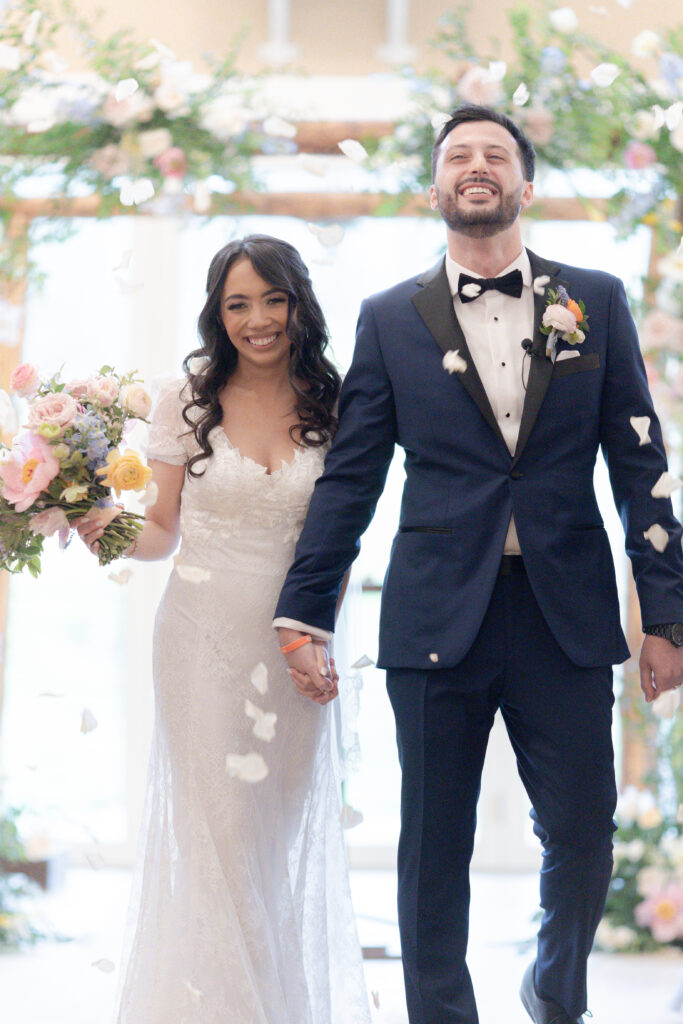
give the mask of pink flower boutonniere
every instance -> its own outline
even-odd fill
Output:
[[[543,315],[541,332],[547,336],[546,349],[546,356],[555,362],[557,341],[559,337],[572,345],[582,344],[589,329],[588,320],[583,301],[570,298],[565,288],[560,285],[556,291],[552,289],[548,291],[546,308]]]

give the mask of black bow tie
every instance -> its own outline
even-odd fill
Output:
[[[520,297],[522,293],[523,283],[522,273],[518,268],[498,278],[475,278],[463,273],[459,275],[458,290],[458,295],[462,303],[468,303],[479,297],[486,290],[493,289],[516,298]],[[470,284],[478,286],[480,290],[475,294],[469,295],[463,292],[463,288]]]

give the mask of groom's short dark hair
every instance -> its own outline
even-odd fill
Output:
[[[473,104],[466,104],[456,109],[442,127],[437,136],[433,146],[431,158],[432,181],[434,181],[439,153],[442,143],[452,130],[463,123],[478,121],[490,121],[506,129],[515,140],[519,150],[525,178],[529,182],[533,181],[535,170],[535,150],[531,141],[512,119],[491,107]]]

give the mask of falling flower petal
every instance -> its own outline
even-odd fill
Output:
[[[256,783],[266,778],[269,772],[268,766],[261,755],[251,751],[248,755],[228,754],[226,760],[226,769],[229,775],[250,783]]]
[[[194,986],[192,984],[188,979],[184,979],[184,984],[189,995],[193,1005],[198,1006],[203,1002],[204,996],[202,992]]]
[[[660,553],[664,552],[669,540],[669,536],[666,530],[658,524],[653,524],[648,530],[643,533],[644,538],[650,541],[653,547]]]
[[[297,133],[297,129],[295,125],[277,116],[272,116],[263,121],[263,130],[268,135],[293,139]]]
[[[247,699],[245,702],[245,714],[254,721],[253,733],[257,738],[269,743],[275,736],[275,726],[277,719],[277,714],[273,712],[264,712]]]
[[[120,191],[120,201],[123,206],[132,206],[141,204],[152,198],[155,193],[154,185],[150,179],[146,178],[139,179],[127,182],[123,185]]]
[[[546,287],[550,281],[549,275],[541,275],[533,279],[533,292],[538,295],[543,295]]]
[[[683,101],[678,101],[671,105],[664,113],[664,120],[667,127],[670,131],[674,131],[679,126],[683,120]]]
[[[297,155],[297,161],[300,167],[305,171],[320,177],[326,176],[328,169],[325,162],[318,157],[309,154],[301,153]]]
[[[186,582],[197,584],[207,582],[211,577],[211,571],[204,568],[185,564],[180,560],[180,555],[174,556],[174,565],[179,577]]]
[[[335,224],[324,227],[309,222],[307,225],[309,229],[318,239],[323,246],[330,247],[337,246],[342,240],[345,233],[344,228],[339,225]]]
[[[98,726],[98,722],[94,714],[90,709],[86,707],[82,710],[80,731],[85,735],[95,730]]]
[[[349,666],[353,669],[360,669],[372,666],[376,663],[365,654],[364,654]]]
[[[104,973],[111,973],[115,971],[115,966],[113,962],[105,958],[103,958],[92,962],[91,966],[96,968]]]
[[[502,61],[490,61],[487,73],[488,81],[502,81],[506,73],[507,67],[506,62]]]
[[[665,471],[659,478],[651,491],[651,495],[655,498],[668,498],[677,490],[683,486],[682,480]]]
[[[265,695],[268,690],[268,670],[266,666],[263,662],[259,662],[252,671],[250,678],[252,684],[261,695]]]
[[[371,993],[371,997],[375,1008],[378,1009],[380,1008],[380,997],[378,991],[372,990]]]
[[[368,158],[368,153],[362,144],[354,139],[348,138],[341,141],[338,145],[343,154],[356,163],[361,163]]]
[[[129,582],[133,575],[133,571],[129,569],[124,569],[119,572],[113,572],[109,573],[107,578],[118,585],[125,585]]]
[[[578,28],[579,22],[577,15],[572,8],[565,7],[555,9],[549,13],[549,21],[553,29],[557,32],[568,34],[572,33]]]
[[[342,828],[347,830],[359,826],[364,820],[364,815],[359,810],[344,802],[340,816],[340,821]]]
[[[600,87],[608,87],[614,82],[620,73],[619,67],[612,63],[601,63],[591,71],[590,76],[592,83]]]
[[[437,653],[433,652],[429,654],[429,658],[433,663],[437,663],[439,661],[439,657]]]
[[[127,270],[130,268],[133,252],[132,248],[128,248],[122,252],[117,264],[111,268],[113,272]]]
[[[680,705],[680,693],[679,689],[668,690],[663,692],[655,698],[651,705],[652,712],[658,717],[662,719],[672,719],[675,715],[677,710]]]
[[[646,416],[640,417],[632,416],[630,419],[630,424],[636,432],[639,438],[639,447],[651,442],[649,434],[650,417]]]
[[[45,690],[38,693],[39,698],[51,698],[58,699],[64,697],[64,693],[55,691]]]
[[[473,299],[478,297],[481,292],[481,286],[475,282],[471,282],[466,284],[462,288],[462,293],[468,297]]]
[[[450,374],[457,372],[461,373],[467,371],[467,363],[459,354],[459,350],[451,350],[444,355],[442,362],[442,366]]]
[[[120,80],[117,84],[114,91],[114,96],[117,102],[119,103],[133,95],[139,88],[138,83],[135,79],[131,78]]]
[[[140,504],[146,507],[152,507],[157,502],[159,490],[158,485],[155,481],[152,480],[138,500]]]
[[[528,89],[525,83],[521,83],[519,85],[513,94],[512,99],[514,104],[518,106],[523,106],[528,101],[530,94]]]

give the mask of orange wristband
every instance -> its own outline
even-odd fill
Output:
[[[312,636],[307,634],[296,639],[285,645],[280,647],[281,654],[288,654],[307,644],[312,642]]]

